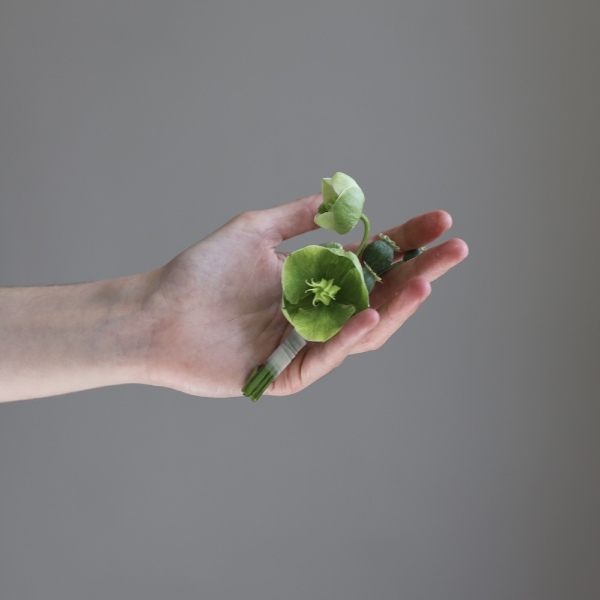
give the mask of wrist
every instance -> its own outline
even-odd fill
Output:
[[[97,293],[100,303],[98,307],[98,332],[95,345],[94,359],[99,369],[99,376],[107,385],[128,384],[144,384],[148,382],[150,355],[156,320],[155,299],[155,291],[158,272],[151,271],[146,273],[124,277],[97,283],[99,287]]]

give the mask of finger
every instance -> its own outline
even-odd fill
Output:
[[[352,354],[375,350],[381,347],[404,323],[408,318],[412,316],[431,292],[431,286],[425,278],[419,277],[411,280],[399,291],[390,298],[379,310],[379,324],[369,332],[352,350]]]
[[[451,228],[452,224],[452,217],[448,212],[441,210],[437,210],[414,217],[402,225],[388,230],[383,233],[395,241],[403,252],[430,244]]]
[[[430,282],[435,280],[444,274],[467,257],[468,253],[468,246],[463,240],[455,238],[430,248],[415,258],[393,269],[389,273],[391,279],[395,277],[401,280],[405,280],[410,279],[416,276],[424,277]]]
[[[300,375],[303,388],[322,377],[341,364],[354,348],[379,323],[379,316],[376,310],[368,309],[358,314],[348,321],[337,335],[324,343],[311,346],[306,353],[302,362]]]
[[[452,226],[452,218],[448,212],[441,210],[436,210],[412,218],[408,221],[401,225],[396,226],[383,232],[395,242],[403,252],[412,249],[418,248],[431,243],[438,238]],[[350,250],[356,250],[359,244],[353,244],[347,247]],[[371,237],[370,242],[378,238],[378,234]]]
[[[261,229],[264,237],[268,239],[273,248],[277,247],[282,241],[318,228],[314,222],[314,218],[322,201],[321,194],[303,198],[259,212]]]
[[[451,239],[429,249],[410,261],[399,264],[382,276],[382,282],[376,284],[370,296],[370,302],[371,306],[378,309],[384,304],[408,281],[416,277],[422,277],[431,282],[447,272],[462,261],[468,254],[468,247],[464,241],[459,239]]]

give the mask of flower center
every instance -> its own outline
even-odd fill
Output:
[[[310,286],[305,293],[311,292],[315,295],[312,301],[313,306],[316,306],[317,302],[321,302],[325,305],[330,305],[331,300],[335,300],[335,295],[341,288],[333,283],[333,279],[327,280],[323,277],[320,282],[315,282],[313,278],[310,281],[306,280],[306,284]]]

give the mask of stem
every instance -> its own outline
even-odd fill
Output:
[[[412,250],[408,251],[404,253],[410,257],[406,258],[404,257],[395,263],[394,263],[382,271],[377,274],[382,275],[393,269],[398,267],[419,255],[427,249],[424,247],[421,248],[419,248]]]
[[[288,366],[293,359],[306,344],[306,341],[294,328],[287,337],[267,359],[265,363],[255,368],[250,375],[242,389],[242,393],[256,402],[263,394],[276,377]]]
[[[364,225],[364,230],[363,237],[357,252],[356,253],[357,256],[360,257],[367,243],[369,237],[370,231],[370,221],[363,212],[360,218]]]

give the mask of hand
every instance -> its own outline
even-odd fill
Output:
[[[265,360],[290,331],[291,327],[281,313],[281,270],[285,255],[275,251],[281,242],[316,228],[313,219],[322,196],[316,195],[266,210],[243,213],[203,240],[182,253],[162,268],[149,274],[151,292],[144,304],[150,328],[147,345],[143,350],[144,383],[170,387],[191,394],[214,397],[238,396],[250,371]],[[347,355],[378,349],[411,316],[430,293],[430,282],[446,272],[466,257],[468,250],[463,240],[453,239],[440,244],[384,276],[384,285],[377,284],[370,297],[371,307],[353,317],[338,334],[325,343],[309,343],[267,390],[267,394],[283,395],[297,392],[326,374],[341,363]],[[385,232],[404,250],[429,245],[451,227],[451,217],[445,211],[435,211],[414,218]],[[347,247],[356,251],[357,243]]]

